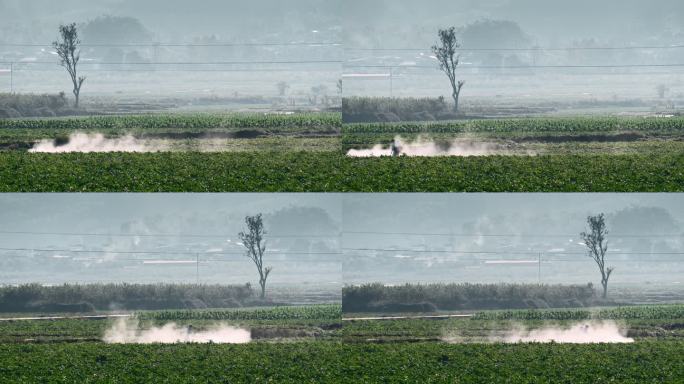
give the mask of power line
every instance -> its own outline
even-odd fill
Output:
[[[527,65],[505,66],[468,66],[464,65],[459,68],[463,69],[524,69],[547,68],[644,68],[667,67],[684,67],[684,64],[635,64],[613,65]],[[404,69],[419,68],[440,69],[437,65],[432,66],[420,65],[409,65],[365,64],[351,65],[345,64],[344,68],[383,68],[387,69],[392,68],[400,68]]]
[[[226,263],[242,263],[246,262],[242,258],[238,259],[207,259],[199,258],[199,262],[196,258],[193,260],[189,260],[197,255],[193,253],[187,253],[188,259],[180,260],[167,259],[163,260],[147,258],[118,258],[110,260],[117,262],[126,261],[143,262],[144,264],[161,266],[164,265],[168,266],[191,265],[207,263],[217,263],[221,262]],[[304,259],[295,259],[289,258],[286,260],[270,260],[269,263],[288,262],[293,262],[300,263],[309,262],[318,264],[325,263],[339,263],[339,260],[316,259],[318,260]],[[87,257],[89,258],[81,257],[83,258],[72,259],[72,261],[104,261],[104,258]]]
[[[125,62],[105,62],[83,61],[78,63],[78,65],[230,65],[253,64],[342,64],[341,60],[273,60],[269,61],[227,61],[205,62]],[[55,65],[60,66],[59,62],[47,61],[31,61],[17,62],[3,61],[2,64],[20,64],[29,65],[36,64]]]
[[[146,234],[134,233],[130,234],[112,233],[90,233],[68,232],[52,232],[30,231],[0,231],[0,234],[14,234],[37,235],[73,236],[107,237],[164,237],[187,238],[219,238],[224,239],[230,237],[226,235],[210,234],[161,234]],[[276,235],[266,234],[265,238],[329,238],[338,237],[338,234],[330,235]]]
[[[536,253],[530,253],[528,259],[465,259],[443,258],[438,258],[434,257],[430,258],[412,259],[413,262],[423,262],[428,261],[432,262],[447,263],[482,262],[487,265],[492,266],[534,266],[553,263],[591,263],[590,258],[586,257],[562,258],[550,258],[552,255],[542,253],[540,259],[540,255]],[[608,264],[629,263],[680,263],[680,260],[649,258],[640,260],[629,259],[631,260],[615,259],[611,259]]]
[[[576,237],[577,234],[503,234],[489,234],[467,233],[427,233],[405,232],[364,231],[343,231],[342,234],[347,234],[362,235],[366,234],[371,235],[387,235],[408,236],[453,237],[520,237],[559,238]],[[648,235],[626,234],[611,234],[608,236],[615,238],[640,238],[663,237],[673,237],[680,238],[684,237],[684,234],[664,234]]]
[[[440,69],[435,65],[431,65],[371,64],[346,64],[340,60],[285,60],[283,61],[228,61],[206,62],[130,62],[126,63],[118,62],[82,62],[78,65],[113,65],[128,66],[175,65],[181,66],[186,65],[256,65],[291,64],[295,65],[304,64],[342,64],[344,68],[373,68],[392,69],[396,68],[407,69]],[[634,64],[612,65],[541,65],[489,66],[484,65],[474,66],[463,65],[460,69],[495,69],[499,70],[508,69],[536,69],[577,68],[599,69],[604,68],[665,68],[684,67],[684,63],[672,63],[670,64]],[[38,61],[28,62],[2,61],[0,64],[12,65],[16,66],[20,65],[29,66],[38,64],[43,65],[52,65],[59,66],[58,62]],[[138,71],[130,69],[126,70],[116,69],[94,69],[98,71],[129,71],[133,72]],[[35,70],[24,68],[15,68],[15,70]],[[218,69],[213,71],[220,72],[225,70]],[[208,71],[210,70],[193,70],[191,71]],[[231,71],[227,69],[224,71]]]
[[[528,234],[524,233],[516,234],[466,233],[412,232],[361,231],[344,231],[340,233],[325,235],[273,234],[265,235],[270,238],[336,238],[343,234],[362,235],[386,235],[409,236],[448,237],[517,237],[559,238],[576,237],[576,234]],[[105,233],[83,232],[60,232],[38,231],[0,231],[0,234],[27,235],[81,236],[90,237],[146,237],[151,238],[160,237],[183,238],[228,238],[231,236],[218,234],[164,233],[158,233],[154,234],[146,233]],[[609,234],[613,238],[643,238],[664,237],[683,238],[684,234]]]
[[[80,44],[81,47],[162,47],[260,47],[289,46],[341,46],[341,43],[329,42],[284,42],[250,43],[158,43],[155,42],[151,43],[112,43],[90,44]],[[17,47],[52,47],[52,44],[28,43],[0,43],[0,46]]]
[[[52,249],[30,248],[6,248],[2,247],[0,251],[12,251],[35,252],[54,252],[77,253],[94,253],[117,254],[142,254],[165,255],[194,255],[198,254],[213,255],[244,255],[246,252],[237,252],[219,251],[215,252],[203,251],[200,252],[196,251],[145,251],[115,251],[96,249],[87,250],[83,249],[78,250],[70,249]],[[271,254],[276,255],[339,255],[339,252],[292,252],[270,251]]]
[[[195,68],[177,69],[163,69],[155,68],[133,69],[124,69],[112,68],[108,69],[100,68],[86,68],[82,70],[84,73],[99,72],[133,72],[131,73],[140,72],[190,72],[194,73],[209,72],[217,72],[221,73],[232,72],[265,72],[269,73],[280,72],[286,72],[301,71],[301,69],[287,68],[251,69],[199,69]],[[18,72],[22,71],[27,72],[58,72],[62,71],[61,67],[57,67],[53,68],[43,68],[39,69],[33,68],[14,68],[13,72]],[[324,71],[329,72],[329,69],[314,69],[308,68],[305,70],[310,72],[319,71]]]
[[[546,251],[537,250],[519,251],[495,251],[485,250],[481,251],[463,250],[440,250],[413,249],[379,248],[344,248],[343,246],[342,251],[385,252],[430,253],[468,254],[485,255],[528,255],[542,253],[552,255],[586,255],[586,252]],[[199,254],[212,255],[243,255],[245,252],[218,251],[214,252],[210,251],[152,251],[148,250],[130,251],[120,251],[97,249],[67,249],[45,248],[11,248],[1,247],[0,251],[44,252],[87,253],[126,254],[179,255]],[[611,251],[612,254],[621,255],[684,255],[684,252],[657,252]],[[342,254],[339,252],[296,252],[270,251],[275,255],[337,255]]]
[[[552,255],[586,255],[586,252],[556,252],[535,250],[523,251],[471,251],[449,250],[427,250],[405,249],[394,249],[372,248],[341,248],[345,251],[359,251],[396,252],[419,253],[440,253],[463,254],[499,255],[529,255],[541,253]],[[632,252],[608,251],[612,254],[617,255],[684,255],[684,252]]]
[[[554,47],[546,48],[542,47],[520,48],[458,48],[459,51],[469,52],[486,51],[484,52],[495,51],[520,51],[527,52],[550,51],[567,51],[590,50],[596,51],[605,50],[631,50],[654,49],[673,49],[684,48],[684,45],[670,45],[668,46],[622,46],[600,47]],[[396,51],[428,51],[432,48],[420,47],[422,48],[371,48],[349,47],[345,47],[344,50],[353,51],[387,51],[391,52]]]
[[[224,43],[220,42],[214,43],[186,43],[164,42],[150,42],[144,43],[105,43],[81,44],[81,47],[195,47],[259,47],[288,46],[326,46],[340,47],[344,44],[340,42],[275,42],[253,43]],[[587,50],[599,51],[602,50],[616,50],[673,49],[684,48],[684,45],[674,44],[656,46],[652,45],[630,46],[588,47],[546,47],[512,48],[497,47],[487,48],[459,48],[459,51],[521,51],[525,52],[544,51],[564,51]],[[349,51],[423,51],[430,50],[430,47],[394,47],[384,48],[343,47],[343,49]],[[52,47],[51,43],[44,44],[40,43],[0,43],[0,46],[15,47]]]
[[[131,69],[109,68],[85,68],[81,70],[84,73],[151,73],[180,73],[184,72],[199,73],[256,73],[263,72],[267,73],[307,71],[311,72],[315,71],[330,72],[330,69],[320,68],[310,68],[304,69],[291,67],[289,68],[270,68],[266,69],[244,68],[239,69],[231,68],[214,69],[198,68],[148,68]],[[16,63],[13,72],[58,72],[62,71],[62,67],[46,68],[16,68]],[[389,73],[382,77],[374,77],[370,78],[366,77],[348,76],[343,74],[342,77],[349,80],[360,80],[383,81],[390,79]],[[640,71],[638,75],[672,75],[682,73],[669,71],[654,72],[652,71],[648,72]],[[629,72],[612,72],[594,73],[593,75],[610,76],[616,75],[621,76],[629,74],[634,74],[634,70]],[[490,76],[483,73],[469,73],[468,76]],[[404,76],[395,74],[392,78],[399,79]],[[591,73],[584,72],[583,75],[592,75]],[[508,74],[512,76],[516,76],[519,74]]]
[[[612,71],[600,71],[600,68],[593,72],[583,71],[581,76],[627,76],[636,74],[640,75],[667,76],[680,75],[684,72],[680,70],[668,69],[640,70],[631,69],[622,71],[610,70]],[[369,76],[363,76],[367,74],[354,73],[354,74],[346,73],[341,75],[345,80],[356,81],[387,81],[390,77],[390,73],[370,73]],[[541,76],[542,74],[536,72],[532,73],[516,72],[512,71],[508,72],[500,71],[495,75],[504,76],[524,76],[526,75]],[[475,72],[471,71],[469,72],[461,71],[462,75],[467,73],[468,78],[479,77],[490,77],[493,73],[481,71]],[[416,78],[420,76],[434,76],[436,72],[423,72],[419,73],[414,73],[410,74],[411,78]],[[398,80],[407,78],[407,74],[395,74],[391,75],[394,80]],[[546,75],[550,75],[547,71]]]
[[[182,66],[195,65],[200,66],[219,65],[295,65],[318,64],[340,64],[345,68],[378,68],[390,70],[395,69],[425,69],[438,70],[438,66],[416,65],[367,64],[354,64],[350,65],[338,60],[302,60],[298,61],[234,61],[212,62],[135,62],[131,63],[111,62],[83,62],[78,64],[87,66],[102,65],[135,66],[158,66],[173,65]],[[461,69],[494,69],[498,70],[515,69],[599,69],[626,68],[671,68],[684,67],[684,63],[674,63],[672,64],[635,64],[613,65],[527,65],[505,66],[462,66]],[[201,72],[226,72],[233,71],[240,72],[246,70],[224,69],[170,69],[160,70],[113,68],[115,69],[91,69],[85,68],[84,71],[114,72],[163,71],[180,72],[184,71]],[[59,66],[58,62],[18,62],[4,61],[0,63],[14,66],[14,71],[38,71],[29,67],[33,65],[50,65]],[[22,64],[24,68],[17,67]],[[267,71],[272,69],[263,69]],[[280,69],[286,71],[288,69]]]
[[[119,62],[80,62],[79,65],[231,65],[254,64],[341,64],[345,62],[338,60],[284,60],[282,61],[227,61],[205,62],[129,62],[125,63]],[[672,63],[668,64],[630,64],[608,65],[526,65],[504,66],[470,66],[462,65],[462,69],[472,68],[475,69],[523,69],[546,68],[640,68],[663,67],[684,67],[684,63]],[[435,65],[418,65],[364,64],[344,64],[345,68],[417,68],[440,69]],[[30,65],[34,64],[57,65],[61,65],[57,62],[45,61],[19,62],[4,61],[0,64],[19,64]]]

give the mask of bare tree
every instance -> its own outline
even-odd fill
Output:
[[[456,54],[456,49],[461,47],[456,37],[455,27],[451,27],[445,30],[440,29],[438,33],[440,41],[438,45],[433,45],[432,50],[440,65],[440,69],[447,75],[452,89],[452,97],[454,101],[454,111],[458,113],[459,103],[459,98],[461,90],[465,82],[461,80],[457,81],[456,76],[456,69],[459,64],[460,56]]]
[[[338,79],[337,83],[336,83],[338,95],[339,93],[340,97],[343,93],[343,81],[342,79]]]
[[[601,274],[601,282],[603,289],[603,298],[607,298],[607,289],[610,276],[614,269],[613,267],[606,267],[605,262],[605,258],[608,248],[606,237],[608,233],[606,226],[604,214],[602,213],[596,216],[589,216],[586,221],[588,222],[590,233],[582,232],[580,235],[586,245],[588,252],[588,256],[594,260],[598,267]]]
[[[78,48],[81,43],[79,39],[76,24],[74,23],[67,25],[62,25],[59,27],[60,37],[61,41],[56,41],[52,43],[61,61],[61,65],[66,68],[71,78],[73,85],[73,93],[75,97],[75,108],[79,107],[80,90],[87,77],[81,76],[79,78],[77,71],[77,66],[80,59],[80,49]]]
[[[266,234],[263,223],[262,214],[259,214],[255,216],[248,216],[244,219],[247,225],[247,233],[241,231],[238,235],[246,249],[246,256],[252,260],[257,268],[259,276],[259,284],[261,288],[261,292],[260,296],[262,300],[265,298],[265,292],[267,279],[273,268],[269,266],[265,267],[263,264],[263,256],[266,250],[264,235]]]

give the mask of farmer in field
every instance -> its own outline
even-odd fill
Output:
[[[397,145],[395,140],[394,138],[391,142],[390,146],[391,154],[392,157],[396,157],[400,155],[400,149]]]

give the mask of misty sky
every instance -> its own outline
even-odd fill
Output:
[[[448,97],[450,89],[432,56],[431,47],[438,41],[437,30],[455,26],[461,48],[457,51],[461,58],[457,77],[466,82],[461,99],[465,104],[485,102],[518,105],[552,104],[571,101],[593,103],[599,100],[652,100],[657,97],[655,85],[670,84],[669,97],[684,98],[684,84],[681,80],[684,59],[684,2],[677,0],[575,1],[519,0],[432,0],[421,2],[402,0],[347,1],[342,16],[345,50],[345,96]],[[673,65],[666,67],[649,67],[662,64]]]
[[[340,284],[340,269],[338,253],[338,238],[341,221],[341,205],[333,195],[245,194],[23,194],[0,194],[0,209],[3,213],[0,223],[1,255],[0,283],[12,283],[34,281],[48,283],[97,281],[132,282],[193,282],[197,279],[196,258],[200,258],[199,281],[214,283],[244,283],[254,279],[254,267],[244,255],[237,234],[245,229],[244,218],[248,215],[263,214],[267,236],[268,263],[274,266],[271,283],[297,285],[307,282],[320,285]]]
[[[591,38],[623,44],[632,41],[645,41],[657,36],[682,33],[681,21],[684,17],[684,3],[677,0],[605,0],[601,1],[579,0],[575,1],[549,0],[432,0],[421,2],[405,0],[354,0],[346,2],[342,12],[346,39],[359,42],[365,39],[379,42],[381,46],[392,47],[414,44],[427,36],[434,36],[436,28],[450,26],[459,27],[482,19],[509,20],[516,22],[530,35],[532,41],[544,46],[551,44],[567,44],[573,41]],[[373,35],[368,34],[369,29],[375,31]]]
[[[380,282],[389,283],[443,281],[448,282],[535,282],[539,280],[538,261],[541,253],[544,282],[583,283],[592,280],[596,267],[586,255],[579,234],[586,229],[586,216],[605,212],[609,232],[609,261],[617,267],[614,282],[639,284],[647,281],[656,282],[680,283],[684,265],[681,261],[684,242],[684,196],[676,194],[454,194],[370,195],[345,198],[342,248],[344,252],[344,283]]]
[[[52,38],[59,23],[73,22],[84,23],[99,16],[108,15],[136,17],[161,41],[189,40],[205,35],[217,35],[226,39],[260,39],[276,37],[282,37],[281,41],[288,41],[292,36],[318,29],[320,34],[329,30],[339,29],[339,3],[325,0],[294,0],[285,2],[277,0],[256,0],[247,2],[241,1],[203,0],[199,2],[192,2],[184,0],[69,0],[58,2],[47,0],[0,0],[0,21],[7,26],[31,32],[23,37],[27,39]]]
[[[244,229],[244,216],[263,212],[268,233],[269,262],[274,266],[273,284],[297,286],[306,283],[317,286],[378,282],[390,283],[439,281],[452,282],[530,282],[585,283],[595,278],[595,266],[586,255],[579,234],[586,229],[586,216],[605,212],[609,231],[609,262],[617,268],[613,280],[617,284],[682,284],[684,237],[684,195],[676,194],[213,194],[56,194],[0,194],[0,238],[2,242],[0,283],[47,282],[123,281],[136,282],[166,281],[242,283],[252,280],[254,271],[237,240],[237,233]],[[199,277],[194,262],[200,254]],[[159,264],[170,261],[181,264]]]
[[[521,0],[432,0],[419,2],[403,0],[334,1],[322,0],[187,1],[183,0],[64,0],[0,0],[0,92],[47,93],[69,92],[69,82],[49,48],[61,23],[78,23],[84,45],[82,70],[88,79],[83,91],[84,103],[92,97],[145,99],[247,98],[252,103],[224,104],[228,109],[251,108],[260,103],[264,109],[274,101],[257,99],[287,96],[299,107],[308,106],[314,88],[328,97],[339,97],[336,85],[344,71],[344,96],[448,97],[449,87],[430,55],[439,28],[456,27],[463,50],[459,78],[467,82],[462,99],[465,104],[487,101],[528,105],[550,103],[610,101],[617,102],[645,101],[640,110],[650,110],[648,103],[661,101],[656,86],[667,86],[667,98],[683,100],[684,36],[684,2],[679,0],[571,1]],[[98,22],[105,16],[117,17],[120,24],[114,27]],[[276,85],[284,80],[290,87],[286,95],[281,95]],[[237,46],[185,46],[185,44],[233,44]],[[372,49],[408,48],[406,51],[368,51]],[[158,42],[181,46],[149,46]],[[654,47],[660,48],[619,49],[615,47]],[[497,28],[483,24],[489,21],[499,23]],[[285,47],[263,44],[288,43]],[[649,67],[620,67],[625,64]],[[390,72],[385,65],[398,67]],[[528,51],[535,46],[543,50]]]
[[[128,97],[137,101],[172,97],[192,100],[198,98],[245,98],[236,104],[224,103],[224,108],[239,109],[270,106],[272,101],[259,98],[280,96],[293,99],[290,104],[309,106],[309,96],[315,86],[322,95],[337,96],[336,84],[341,74],[342,50],[338,43],[342,40],[339,3],[325,0],[296,0],[284,2],[277,0],[234,1],[204,0],[195,3],[182,0],[96,0],[66,0],[58,3],[50,0],[0,0],[0,92],[41,93],[58,94],[61,90],[69,95],[69,82],[50,45],[58,36],[58,26],[76,22],[82,44],[80,70],[88,79],[82,91],[85,104],[94,97],[117,98]],[[289,84],[287,95],[280,94],[276,85],[283,80]]]

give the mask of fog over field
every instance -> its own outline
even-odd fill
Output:
[[[68,78],[53,52],[50,44],[57,38],[59,24],[77,23],[83,44],[81,64],[82,72],[88,79],[83,89],[84,99],[96,97],[132,101],[158,102],[162,99],[194,100],[194,104],[210,105],[223,99],[223,107],[247,109],[277,104],[293,107],[325,108],[339,103],[336,82],[340,78],[341,34],[339,3],[320,0],[298,0],[286,2],[263,0],[247,2],[210,0],[194,3],[185,1],[73,0],[62,2],[1,0],[0,8],[0,91],[51,93],[70,90]],[[288,84],[284,93],[278,86],[279,81]]]
[[[637,1],[596,1],[490,0],[481,1],[459,0],[454,1],[432,0],[424,2],[372,0],[347,2],[343,10],[345,57],[345,96],[449,97],[450,91],[447,79],[440,71],[430,49],[438,40],[437,30],[455,26],[461,47],[458,52],[462,57],[456,75],[466,82],[462,97],[464,105],[484,103],[524,106],[569,104],[585,113],[587,109],[602,112],[639,112],[680,108],[684,97],[684,27],[681,21],[684,16],[684,3],[676,0]]]
[[[614,0],[597,1],[581,0],[571,2],[535,0],[430,0],[426,2],[417,2],[405,0],[377,0],[359,1],[347,1],[342,9],[346,43],[363,41],[386,47],[401,45],[430,44],[436,35],[432,30],[434,26],[463,25],[482,19],[509,20],[519,24],[529,35],[531,42],[544,46],[551,44],[568,45],[583,39],[592,39],[625,44],[635,42],[655,42],[657,38],[659,43],[681,43],[682,26],[679,21],[684,17],[684,4],[676,0],[659,0],[648,2],[637,0],[618,1]],[[372,29],[376,34],[370,35],[364,32]]]
[[[199,5],[185,1],[71,0],[66,2],[1,0],[0,9],[0,92],[47,93],[69,92],[69,82],[52,49],[59,24],[76,23],[83,43],[81,71],[88,78],[83,91],[84,103],[150,103],[150,108],[211,109],[325,109],[339,106],[342,90],[336,83],[344,73],[344,96],[448,97],[449,87],[430,51],[440,28],[455,27],[461,44],[458,77],[466,81],[462,101],[466,107],[485,104],[500,107],[546,107],[557,113],[672,113],[680,110],[684,96],[684,47],[684,3],[675,0],[639,1],[566,2],[537,0],[431,1],[419,2],[378,0],[341,2],[318,0],[275,1],[261,0],[249,2],[206,0]]]
[[[280,194],[163,195],[155,194],[129,195],[102,194],[84,195],[70,194],[56,195],[19,194],[0,196],[0,205],[4,215],[0,225],[2,244],[0,251],[0,282],[7,285],[34,282],[49,284],[99,282],[170,283],[244,284],[250,282],[256,287],[257,273],[238,237],[238,233],[246,230],[245,216],[263,213],[267,244],[264,262],[274,268],[268,282],[274,287],[334,291],[338,294],[341,285],[338,240],[341,215],[339,202],[331,196],[311,196]]]
[[[587,231],[587,216],[605,213],[608,231],[607,265],[615,267],[610,284],[643,288],[658,285],[662,291],[682,289],[684,270],[681,261],[684,243],[684,208],[682,196],[649,194],[515,194],[493,195],[418,194],[414,195],[356,195],[345,198],[342,247],[344,251],[343,272],[345,285],[375,282],[398,284],[410,282],[481,283],[507,282],[512,283],[585,284],[591,282],[598,288],[600,275],[580,237],[580,232]]]

